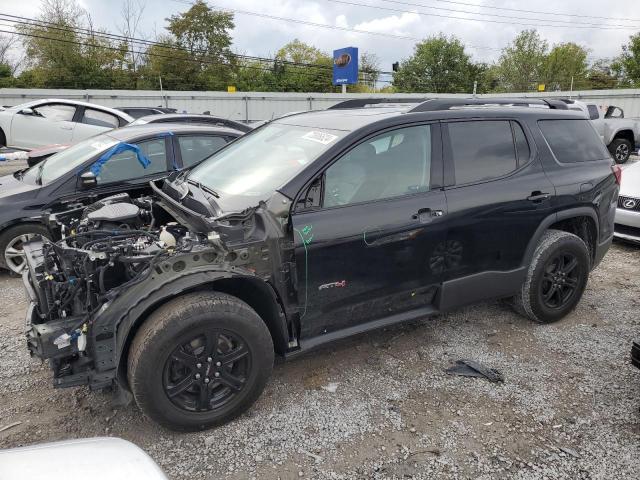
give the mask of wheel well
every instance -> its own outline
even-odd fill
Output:
[[[585,243],[589,251],[592,262],[595,260],[596,247],[597,243],[597,229],[595,221],[590,216],[579,216],[562,220],[549,226],[549,229],[553,229],[565,231],[574,234],[582,239]]]
[[[275,295],[267,284],[259,280],[235,277],[220,279],[209,283],[197,285],[190,289],[184,291],[179,295],[201,291],[212,291],[224,293],[234,296],[248,304],[263,319],[272,337],[275,352],[283,356],[288,346],[286,323],[282,309]],[[121,357],[118,361],[118,375],[121,385],[128,389],[127,376],[127,365],[130,346],[137,332],[151,314],[175,297],[169,296],[150,306],[139,318],[131,328],[123,345]]]
[[[614,140],[617,139],[621,138],[627,140],[631,143],[633,148],[633,146],[635,141],[633,133],[631,130],[622,130],[618,132],[614,135]]]

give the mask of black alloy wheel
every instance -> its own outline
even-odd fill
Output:
[[[581,274],[579,262],[576,256],[569,252],[561,252],[550,258],[544,266],[544,271],[543,280],[540,284],[540,290],[541,300],[544,305],[551,309],[564,308],[572,299],[576,292]]]
[[[208,330],[176,348],[170,355],[164,367],[163,382],[164,391],[173,404],[182,409],[192,412],[200,412],[218,409],[230,403],[245,386],[251,369],[251,354],[244,340],[238,335],[232,332],[221,330]]]

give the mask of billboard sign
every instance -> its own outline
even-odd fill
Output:
[[[347,47],[333,51],[333,85],[343,85],[356,84],[358,81],[358,48],[352,47]]]

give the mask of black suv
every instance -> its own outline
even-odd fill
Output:
[[[290,357],[343,337],[445,311],[487,298],[512,298],[517,310],[537,323],[558,321],[574,308],[583,294],[590,272],[602,259],[611,243],[620,173],[588,119],[551,100],[442,100],[408,104],[350,101],[328,110],[297,114],[271,122],[230,144],[193,169],[151,184],[154,196],[137,198],[123,195],[50,217],[51,228],[60,228],[65,237],[60,242],[34,241],[25,244],[28,266],[23,278],[30,298],[28,344],[31,354],[51,360],[56,387],[86,385],[95,388],[117,386],[129,390],[147,416],[174,430],[197,430],[221,424],[242,413],[258,398],[270,376],[275,355]]]

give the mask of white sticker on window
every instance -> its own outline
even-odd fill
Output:
[[[317,131],[311,131],[302,136],[302,138],[326,145],[338,138],[337,136],[328,133]]]

